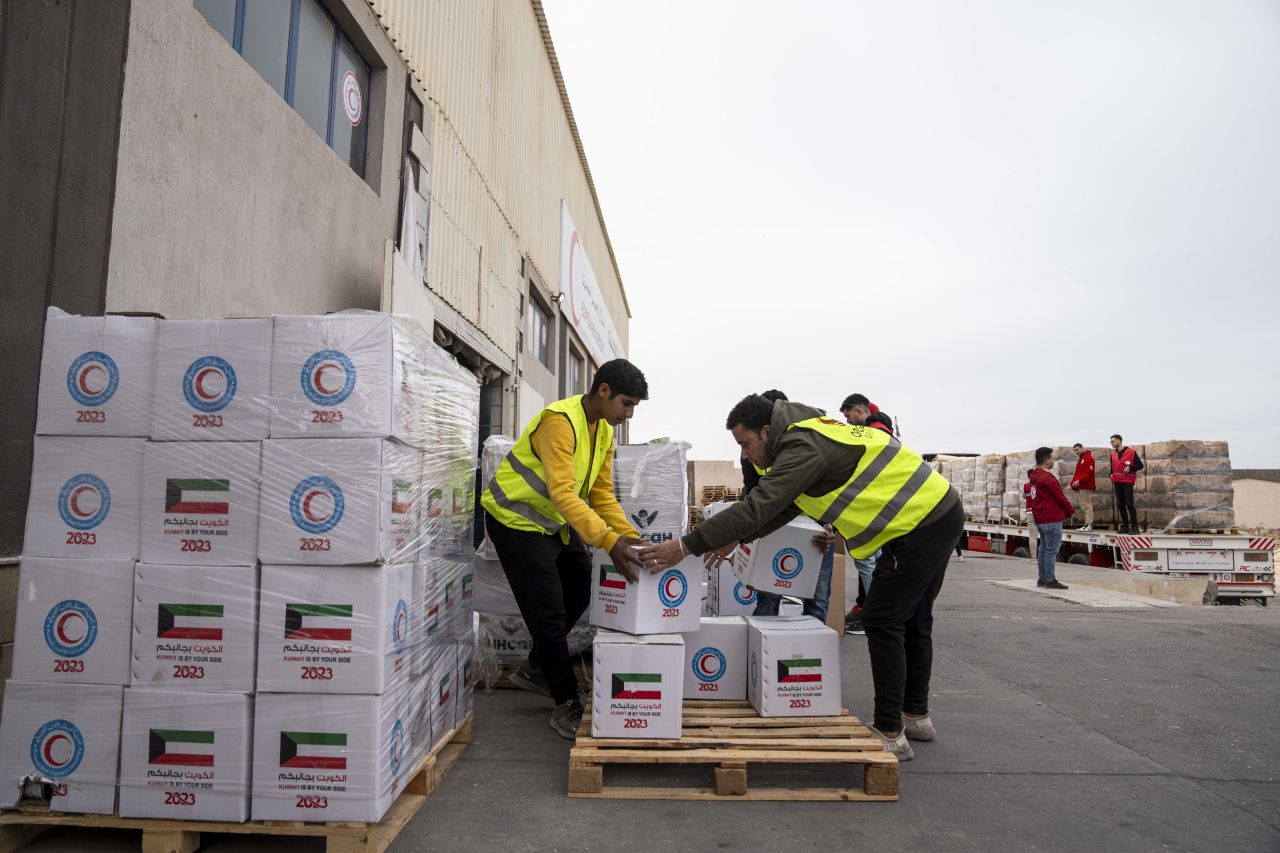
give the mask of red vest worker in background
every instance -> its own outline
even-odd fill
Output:
[[[1084,525],[1080,529],[1084,531],[1091,531],[1094,517],[1093,494],[1096,489],[1095,462],[1092,453],[1078,442],[1072,447],[1078,456],[1076,468],[1070,486],[1078,495],[1078,500],[1084,516]]]
[[[1138,466],[1136,453],[1131,448],[1123,446],[1122,435],[1113,434],[1110,441],[1113,449],[1111,455],[1111,479],[1115,493],[1120,519],[1120,533],[1138,534],[1138,524],[1134,499],[1134,487]]]

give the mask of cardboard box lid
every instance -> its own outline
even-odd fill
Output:
[[[602,629],[597,632],[595,643],[628,644],[655,645],[684,645],[683,635],[678,633],[660,634],[648,634],[636,635]]]
[[[721,626],[746,625],[746,620],[742,615],[727,615],[725,616],[705,616],[701,617],[701,624],[706,625]]]
[[[813,617],[805,615],[780,615],[778,616],[749,616],[745,618],[749,625],[763,634],[768,633],[814,631],[831,631],[826,625]]]

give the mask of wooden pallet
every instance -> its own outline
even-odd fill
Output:
[[[0,853],[10,853],[21,849],[38,837],[59,828],[72,827],[96,829],[141,830],[141,853],[193,853],[200,848],[202,833],[266,836],[323,837],[326,841],[326,853],[382,853],[423,806],[471,741],[473,717],[470,713],[464,722],[439,741],[408,777],[401,794],[380,821],[375,824],[348,822],[308,823],[285,821],[269,821],[240,823],[131,818],[122,818],[112,815],[79,815],[29,811],[6,812],[0,815]]]
[[[745,702],[720,702],[688,700],[683,703],[683,731],[680,740],[592,738],[590,712],[588,708],[569,758],[568,797],[654,800],[897,801],[900,775],[897,758],[884,750],[881,741],[845,709],[839,716],[762,718]],[[714,765],[714,788],[605,786],[603,776],[604,766],[621,764]],[[861,787],[748,787],[748,766],[759,765],[826,765],[833,777],[853,771]]]

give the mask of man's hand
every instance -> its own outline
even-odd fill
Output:
[[[1076,491],[1079,487],[1079,482],[1077,481],[1072,481],[1069,487]]]
[[[710,568],[716,568],[727,559],[738,546],[739,542],[733,542],[717,550],[708,552],[703,555],[703,562],[705,567]]]
[[[636,572],[640,565],[640,561],[632,546],[641,546],[645,543],[638,538],[627,536],[619,536],[609,553],[614,565],[628,581],[634,583],[639,579]]]
[[[640,562],[646,570],[653,574],[675,565],[681,561],[686,554],[679,539],[674,539],[669,541],[642,548],[640,552]]]
[[[831,524],[824,524],[822,533],[815,535],[812,541],[815,546],[824,553],[834,544],[836,539],[833,528]]]

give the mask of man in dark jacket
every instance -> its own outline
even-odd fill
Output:
[[[803,614],[812,616],[825,624],[828,611],[835,551],[834,538],[831,528],[827,525],[823,535],[815,538],[815,543],[825,550],[813,598],[803,599]],[[763,476],[745,452],[740,459],[743,477],[742,499],[746,499]],[[783,596],[763,591],[757,591],[757,603],[752,615],[778,615]],[[759,395],[771,402],[788,401],[788,397],[780,390],[772,389]],[[718,565],[719,557],[711,565]]]
[[[1061,546],[1064,520],[1074,514],[1074,509],[1068,501],[1057,477],[1051,470],[1054,463],[1052,450],[1046,446],[1036,449],[1037,468],[1033,469],[1030,476],[1032,512],[1039,535],[1039,546],[1037,550],[1038,576],[1037,586],[1052,589],[1068,589],[1056,579],[1056,558]]]
[[[881,549],[882,557],[863,614],[875,692],[875,726],[887,749],[905,761],[914,755],[908,740],[933,740],[936,736],[928,706],[932,656],[932,606],[942,584],[949,555],[965,521],[958,493],[916,454],[879,430],[843,424],[824,417],[820,410],[797,403],[768,401],[754,394],[735,405],[725,424],[755,464],[768,471],[745,500],[719,513],[683,538],[645,548],[639,553],[643,566],[653,573],[675,564],[686,554],[701,554],[766,535],[802,514],[831,522],[855,558]]]

